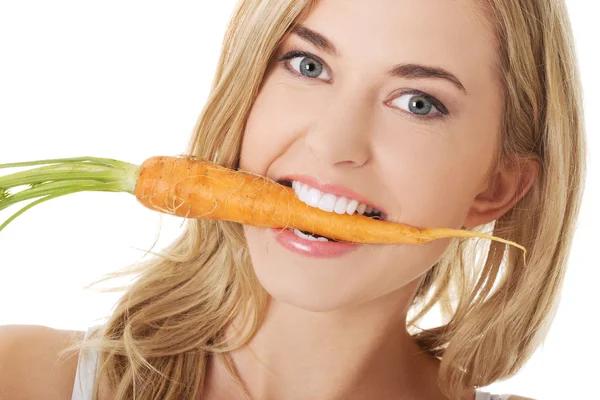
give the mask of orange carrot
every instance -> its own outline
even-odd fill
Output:
[[[437,239],[455,237],[488,239],[519,247],[526,254],[526,249],[514,242],[482,233],[448,228],[419,228],[394,222],[377,220],[358,214],[350,215],[324,211],[308,205],[300,200],[293,189],[263,176],[240,170],[234,170],[187,155],[173,156],[157,156],[147,159],[139,166],[115,160],[89,157],[49,160],[22,163],[0,164],[0,168],[53,163],[59,164],[0,177],[0,210],[16,202],[43,195],[47,196],[31,203],[0,226],[0,231],[11,221],[28,208],[48,199],[79,191],[120,191],[134,194],[138,201],[149,209],[186,218],[201,218],[217,220],[226,220],[259,227],[294,228],[337,240],[356,243],[386,244],[423,244]],[[33,187],[15,194],[7,195],[8,188],[27,184]]]

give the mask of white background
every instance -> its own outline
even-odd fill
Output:
[[[158,2],[108,1],[0,1],[0,163],[67,157],[90,156],[113,158],[137,164],[150,156],[182,153],[197,117],[206,100],[227,22],[234,7],[234,0]],[[139,205],[131,194],[123,193],[83,192],[45,202],[25,212],[0,233],[0,324],[37,324],[64,329],[84,329],[108,314],[119,294],[99,294],[83,290],[83,286],[107,272],[138,261],[153,244],[162,222],[162,232],[154,249],[158,251],[174,239],[183,220],[154,212]],[[598,315],[597,286],[600,276],[595,248],[600,220],[592,205],[599,204],[600,110],[597,48],[600,37],[597,1],[567,0],[574,28],[584,88],[586,120],[590,153],[587,188],[561,302],[555,321],[543,346],[517,376],[485,388],[495,393],[513,393],[541,399],[584,399],[597,394],[598,358],[596,319]],[[0,224],[22,207],[23,203],[0,212]],[[21,170],[0,170],[0,175]]]

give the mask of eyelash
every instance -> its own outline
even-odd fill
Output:
[[[411,117],[422,120],[431,120],[448,117],[449,113],[446,107],[438,100],[434,97],[424,92],[415,89],[411,89],[402,92],[392,100],[388,101],[388,103],[403,95],[411,94],[419,96],[424,98],[431,102],[436,109],[438,110],[439,114],[431,116],[424,116],[416,114],[400,109],[398,109]],[[277,59],[275,62],[282,63],[285,69],[299,79],[311,81],[318,80],[323,80],[318,78],[310,78],[304,75],[300,74],[289,65],[288,60],[298,57],[306,57],[317,61],[329,70],[326,63],[319,57],[307,52],[295,49],[293,49]]]

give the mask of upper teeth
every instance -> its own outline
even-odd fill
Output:
[[[359,203],[357,200],[348,198],[343,196],[337,196],[328,193],[324,193],[319,190],[299,181],[293,181],[292,186],[300,200],[311,206],[319,208],[325,211],[331,212],[333,211],[339,214],[345,214],[343,213],[354,214],[356,212],[360,214],[375,212],[380,212],[380,211],[363,203]]]

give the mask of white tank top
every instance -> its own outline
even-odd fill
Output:
[[[92,390],[98,364],[98,354],[96,350],[92,349],[87,349],[80,352],[78,362],[75,378],[72,400],[92,400]],[[499,395],[477,390],[475,400],[509,400],[511,395],[507,394]],[[85,334],[85,338],[87,338],[93,330],[100,326],[94,326],[89,328]]]

